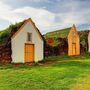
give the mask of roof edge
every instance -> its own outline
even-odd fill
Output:
[[[33,22],[31,18],[27,18],[29,19],[26,19],[22,25],[21,24],[20,28],[10,37],[13,38],[17,35],[17,32],[18,34],[20,30],[30,21],[39,35],[42,41],[43,39],[43,37],[39,30],[36,26],[34,22]]]

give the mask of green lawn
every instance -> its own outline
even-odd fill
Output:
[[[50,65],[38,65],[28,66],[23,64],[17,67],[15,67],[12,65],[0,65],[0,90],[73,90],[75,84],[76,86],[77,82],[78,84],[82,84],[83,86],[82,80],[84,80],[81,78],[84,78],[90,75],[90,61],[89,57],[90,57],[88,53],[85,58],[85,55],[84,58],[81,58],[81,61],[79,55],[78,57],[74,57],[74,59],[76,58],[77,60],[65,62],[58,62],[54,64]],[[86,88],[90,88],[90,79],[87,84],[84,85]],[[73,60],[69,58],[68,60]],[[59,57],[58,59],[60,59]],[[62,59],[64,59],[63,57]],[[86,89],[88,90],[90,89]]]
[[[81,54],[80,56],[70,56],[66,55],[60,56],[53,56],[45,57],[45,60],[66,60],[64,61],[69,60],[86,60],[90,59],[90,53],[83,53],[85,54]]]

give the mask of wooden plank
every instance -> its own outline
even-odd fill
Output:
[[[33,62],[34,60],[34,44],[25,44],[25,62]]]

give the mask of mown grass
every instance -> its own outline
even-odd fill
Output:
[[[90,53],[86,52],[88,53],[84,53],[78,56],[70,56],[66,55],[60,56],[53,56],[45,57],[45,60],[82,60],[86,59],[84,60],[88,59],[86,60],[90,59]]]
[[[88,76],[78,79],[77,83],[73,85],[71,90],[90,90],[90,75]]]
[[[73,86],[73,85],[77,83],[79,79],[84,77],[88,75],[90,75],[90,63],[89,54],[87,54],[87,56],[83,59],[79,60],[75,61],[77,60],[66,62],[60,62],[50,65],[36,65],[30,66],[22,64],[21,65],[16,67],[12,64],[8,65],[0,65],[0,90],[70,90]],[[71,60],[69,56],[68,60]],[[84,59],[87,57],[88,57],[88,59]],[[64,57],[63,60],[65,59]]]

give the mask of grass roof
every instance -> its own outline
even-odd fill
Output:
[[[56,46],[61,42],[57,40],[59,39],[57,38],[67,38],[70,30],[72,28],[71,27],[63,29],[50,32],[46,33],[44,36],[46,40],[49,38],[53,38],[54,40],[54,46]],[[88,41],[88,31],[90,30],[81,30],[83,31],[78,31],[78,32],[80,39],[80,44],[85,45]]]
[[[14,32],[22,25],[24,21],[23,22],[15,23],[17,24],[12,24],[7,28],[1,31],[0,32],[0,44],[4,44],[2,43],[6,42],[7,38],[8,39],[12,32]]]
[[[65,29],[58,30],[51,32],[46,33],[44,36],[46,38],[50,37],[53,38],[55,37],[58,38],[60,37],[65,38],[67,37],[69,32],[71,28],[70,26],[69,28],[65,28]]]

